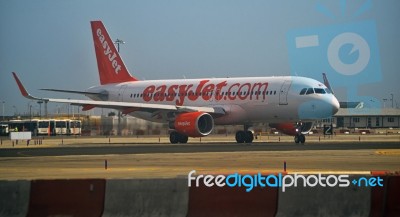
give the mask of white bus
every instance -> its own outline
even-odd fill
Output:
[[[50,120],[38,120],[38,135],[49,135],[50,129],[49,130]]]
[[[68,132],[69,135],[80,135],[81,133],[81,121],[79,120],[68,120],[67,124]]]
[[[55,135],[67,135],[67,120],[55,120]]]

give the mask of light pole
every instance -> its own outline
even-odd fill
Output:
[[[67,105],[68,113],[67,111],[68,120],[69,118],[70,112],[70,108],[71,104],[69,102]],[[67,99],[70,100],[70,98]]]
[[[17,116],[18,111],[16,106],[14,104],[13,107],[15,110],[14,116]]]
[[[391,95],[391,101],[392,105],[391,105],[393,109],[394,107],[394,94],[393,93],[389,94]]]
[[[4,113],[5,105],[4,107],[5,101],[2,101],[2,119],[4,122],[5,118]]]
[[[40,101],[36,102],[38,103],[40,108],[39,109],[39,114],[41,120],[41,106],[43,102],[44,101]]]
[[[387,99],[385,97],[383,100],[383,108],[387,107],[386,106],[386,103]]]
[[[120,136],[121,136],[122,133],[120,132],[122,131],[121,127],[122,129],[121,124],[121,111],[118,110],[118,124],[117,135]],[[116,39],[114,43],[117,44],[117,50],[119,54],[120,51],[120,44],[125,44],[125,42],[124,41],[120,39]]]
[[[32,105],[29,104],[29,108],[30,122],[30,127],[29,125],[30,129],[30,130],[33,134],[34,130],[32,128]]]
[[[117,48],[118,54],[120,51],[120,44],[125,44],[125,42],[124,41],[120,39],[116,39],[114,43],[117,44]]]

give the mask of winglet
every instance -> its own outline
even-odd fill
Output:
[[[35,97],[31,96],[27,91],[20,80],[15,72],[12,72],[14,79],[15,79],[18,86],[22,95],[26,98],[34,100],[42,100],[42,99]]]
[[[333,95],[334,93],[334,92],[330,85],[330,84],[327,77],[325,73],[322,73],[324,82],[324,84],[332,93]]]

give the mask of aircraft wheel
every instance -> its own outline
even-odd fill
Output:
[[[180,133],[180,137],[179,142],[182,143],[187,143],[188,141],[188,136],[181,134]]]
[[[254,139],[254,135],[253,135],[252,131],[248,131],[244,132],[245,134],[245,142],[248,143],[252,143]]]
[[[170,142],[173,144],[175,144],[179,142],[180,140],[180,134],[177,132],[174,131],[170,133]]]
[[[306,139],[304,134],[300,134],[299,137],[299,142],[303,144],[304,144]]]
[[[295,135],[294,140],[295,143],[298,144],[300,142],[299,135]]]
[[[246,135],[244,131],[238,131],[236,134],[235,138],[238,144],[239,143],[244,143],[245,141]]]

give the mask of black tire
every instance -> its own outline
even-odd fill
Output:
[[[295,143],[298,144],[300,142],[299,135],[295,135],[294,140]]]
[[[254,135],[253,135],[252,131],[248,131],[244,132],[245,134],[245,142],[248,143],[252,143],[254,139]]]
[[[246,136],[244,131],[238,131],[236,134],[235,138],[238,144],[239,143],[243,143],[245,142],[245,138]]]
[[[174,131],[170,133],[170,143],[175,144],[179,142],[180,140],[180,134],[177,132]]]
[[[181,134],[180,133],[180,137],[179,142],[182,143],[187,143],[188,141],[188,136]]]
[[[304,134],[300,134],[299,137],[299,142],[303,144],[304,144],[306,139]]]

